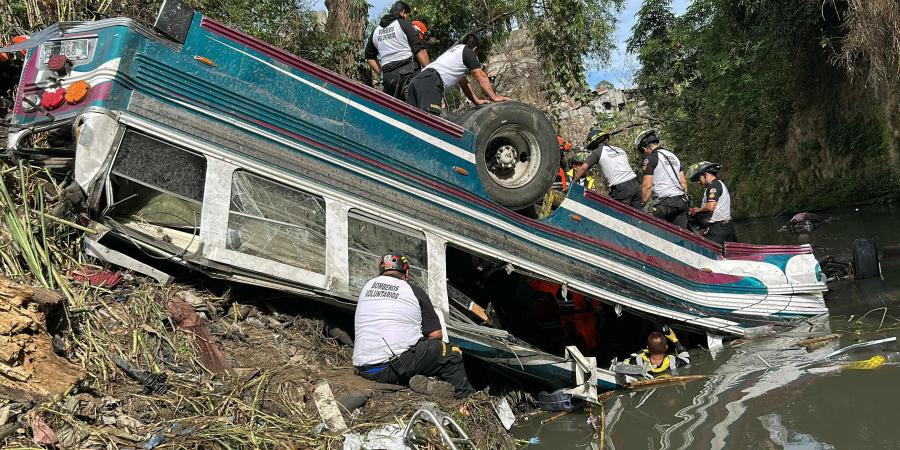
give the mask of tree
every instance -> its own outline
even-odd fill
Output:
[[[610,81],[604,79],[604,80],[599,81],[594,88],[596,90],[600,90],[601,88],[610,89],[614,89],[614,84]]]
[[[360,43],[364,41],[368,15],[369,6],[366,0],[325,0],[325,5],[328,10],[328,17],[325,26],[325,31],[331,40],[333,59],[331,63],[332,68],[344,75],[367,83],[371,82],[371,72],[363,60]]]
[[[682,17],[673,16],[668,0],[645,0],[627,47],[642,64],[634,79],[662,133],[664,142],[678,151],[683,163],[705,159],[723,163],[727,179],[733,183],[737,213],[753,215],[820,208],[869,199],[876,193],[871,186],[900,175],[890,156],[900,141],[889,145],[890,130],[897,127],[897,100],[861,83],[855,83],[833,65],[836,54],[850,68],[873,69],[877,79],[889,79],[900,70],[900,21],[900,9],[893,0],[829,2],[826,8],[818,0],[695,0]],[[856,177],[841,176],[852,170]]]
[[[613,37],[617,14],[625,0],[548,0],[539,2],[530,0],[419,0],[413,6],[413,18],[421,20],[428,25],[433,37],[431,52],[436,55],[448,48],[468,32],[479,32],[486,42],[482,55],[489,53],[490,44],[502,42],[512,29],[523,27],[531,32],[541,57],[546,61],[545,75],[552,83],[551,93],[556,96],[559,89],[572,93],[586,93],[584,61],[590,61],[589,66],[598,66],[608,62],[611,50],[614,46]]]

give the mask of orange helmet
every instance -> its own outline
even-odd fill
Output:
[[[569,151],[572,149],[572,145],[559,135],[557,135],[557,140],[559,145],[560,151],[564,152]]]
[[[20,35],[12,38],[12,43],[15,44],[23,43],[29,39],[29,36],[25,35]],[[24,57],[27,53],[27,50],[22,50],[21,53]]]
[[[422,22],[417,20],[413,21],[412,20],[412,25],[419,30],[419,37],[424,40],[426,35],[428,32],[426,25]]]

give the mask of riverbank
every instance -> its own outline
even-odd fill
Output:
[[[284,311],[281,306],[304,302],[301,298],[274,299],[271,292],[236,289],[198,277],[189,284],[158,285],[154,279],[95,265],[80,251],[83,232],[71,216],[69,223],[48,220],[46,213],[60,196],[51,178],[21,167],[6,167],[3,172],[0,238],[0,264],[7,278],[0,278],[0,296],[6,309],[0,312],[0,327],[5,327],[0,367],[4,380],[0,385],[0,436],[5,447],[124,448],[341,448],[349,432],[361,436],[389,425],[400,430],[425,401],[432,402],[458,422],[479,448],[514,448],[517,444],[498,420],[492,404],[499,400],[482,391],[463,401],[428,398],[403,387],[377,384],[353,375],[347,339],[313,309]],[[420,444],[440,449],[440,437],[434,428],[422,426],[415,430]]]

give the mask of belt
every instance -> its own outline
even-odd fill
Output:
[[[384,363],[369,365],[360,366],[356,367],[357,371],[371,375],[377,374],[382,371],[388,367],[388,362],[384,362]]]
[[[720,224],[726,224],[730,223],[731,220],[729,219],[730,220],[726,220],[715,222],[710,222],[709,225]]]

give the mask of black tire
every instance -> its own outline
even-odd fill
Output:
[[[875,277],[880,275],[880,266],[878,258],[877,247],[874,239],[857,239],[854,241],[853,254],[853,267],[854,279],[865,279]]]
[[[549,189],[559,168],[560,154],[555,131],[549,119],[539,110],[523,103],[507,101],[487,104],[465,112],[457,118],[456,123],[476,134],[476,166],[479,177],[488,195],[498,204],[513,209],[522,209],[530,206],[542,198]]]

